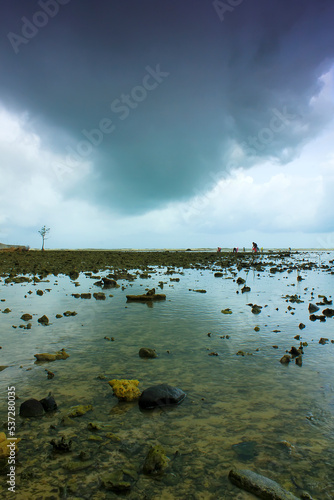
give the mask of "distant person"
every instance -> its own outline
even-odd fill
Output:
[[[239,249],[238,247],[234,247],[233,249],[233,253],[237,253]]]
[[[217,250],[218,253],[222,252],[221,251],[221,247],[218,247]]]
[[[247,251],[246,250],[244,246],[243,248],[243,252]]]
[[[257,243],[253,242],[252,243],[252,251],[255,253],[257,253],[259,248],[258,247]]]

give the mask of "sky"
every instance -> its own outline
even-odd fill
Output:
[[[334,4],[332,0],[96,0],[11,0],[1,4],[0,34],[0,243],[41,247],[40,228],[45,225],[51,230],[45,248],[181,248],[250,247],[253,240],[265,248],[334,248]]]

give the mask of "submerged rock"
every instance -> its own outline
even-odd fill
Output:
[[[157,356],[157,355],[156,351],[150,348],[141,348],[139,351],[139,356],[142,358],[156,358]]]
[[[168,459],[163,448],[159,445],[151,447],[146,457],[143,468],[143,473],[150,475],[158,475],[163,473],[168,464]]]
[[[20,405],[20,408],[19,413],[21,417],[38,417],[43,415],[44,414],[44,410],[43,406],[40,401],[37,400],[33,398],[27,400]]]
[[[108,490],[114,491],[116,493],[125,493],[131,489],[131,482],[129,481],[127,476],[121,468],[110,473],[107,473],[101,476],[101,482],[104,488]]]
[[[139,404],[140,408],[145,409],[151,409],[157,407],[172,405],[178,405],[185,399],[186,395],[181,389],[171,386],[167,384],[160,384],[147,388],[149,389],[144,390],[139,399]]]
[[[298,500],[296,496],[284,489],[276,482],[266,477],[249,470],[232,469],[229,473],[228,477],[232,483],[242,489],[254,494],[259,498],[265,500]]]
[[[90,405],[81,405],[73,406],[70,410],[70,411],[67,415],[67,417],[71,418],[75,418],[81,416],[85,414],[89,411],[93,410],[93,406],[89,404]]]

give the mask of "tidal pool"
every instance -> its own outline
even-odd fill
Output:
[[[333,361],[334,319],[310,321],[308,305],[323,302],[322,294],[330,301],[333,291],[332,252],[299,252],[284,260],[285,270],[279,269],[283,260],[277,260],[278,271],[273,270],[272,256],[262,256],[263,269],[237,269],[238,263],[222,270],[223,276],[214,277],[214,273],[221,270],[218,262],[210,267],[193,269],[150,267],[148,278],[140,278],[141,269],[134,281],[118,280],[120,287],[104,290],[106,300],[76,298],[71,294],[102,291],[93,283],[98,280],[82,272],[75,282],[65,275],[51,276],[37,283],[0,283],[1,335],[0,365],[9,367],[0,372],[2,401],[6,403],[8,386],[14,386],[18,398],[16,402],[16,436],[21,438],[16,464],[16,498],[21,499],[99,499],[118,498],[120,494],[104,489],[101,478],[107,473],[121,469],[132,488],[125,496],[130,499],[234,499],[243,500],[256,498],[229,483],[228,473],[232,466],[252,470],[276,481],[299,498],[305,490],[316,500],[334,499],[334,382]],[[116,378],[137,379],[141,390],[158,383],[167,383],[186,392],[187,396],[182,405],[142,412],[136,402],[121,403],[114,397],[108,381]],[[28,398],[44,399],[51,390],[59,409],[40,418],[25,419],[18,416],[20,404]],[[167,470],[161,476],[151,477],[143,474],[142,467],[150,447],[158,444],[163,447],[169,459]],[[167,299],[149,306],[143,303],[127,303],[125,295],[142,293],[153,287]],[[281,364],[280,359],[292,346],[299,347],[300,342],[306,342],[301,367],[292,360],[288,365]],[[93,409],[64,427],[61,422],[71,407],[79,404],[92,405]],[[33,354],[58,351],[63,348],[70,355],[69,359],[36,363]],[[73,441],[70,453],[53,454],[50,441],[62,438]],[[158,358],[142,360],[137,353],[141,347],[155,348]],[[31,330],[20,328],[25,322],[20,319],[25,312],[33,316]],[[4,474],[0,490],[2,498],[10,498]],[[236,281],[240,276],[252,290],[244,294]],[[6,404],[1,404],[0,422],[7,423]],[[51,323],[47,327],[36,321],[45,313]],[[67,310],[77,312],[75,316],[55,318]],[[253,314],[250,304],[262,306],[260,314]],[[55,377],[48,379],[46,370],[53,372]],[[320,338],[327,338],[328,342],[319,345]],[[318,314],[331,305],[320,306]],[[229,307],[233,314],[221,313]],[[44,291],[42,296],[35,294],[38,289]],[[109,271],[105,270],[98,276],[106,276]]]

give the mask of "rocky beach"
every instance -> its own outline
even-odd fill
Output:
[[[267,498],[292,498],[324,500],[333,498],[334,382],[332,367],[334,343],[333,325],[334,310],[332,301],[334,266],[334,251],[275,251],[260,253],[242,252],[182,251],[52,250],[0,249],[0,357],[1,399],[7,401],[7,387],[15,387],[16,473],[16,498],[21,499],[107,499],[125,496],[130,499],[192,499],[199,500]],[[5,445],[0,448],[1,477],[0,490],[2,498],[11,498],[7,488],[8,459]],[[0,446],[8,437],[7,413],[4,405],[0,412],[3,431]]]

